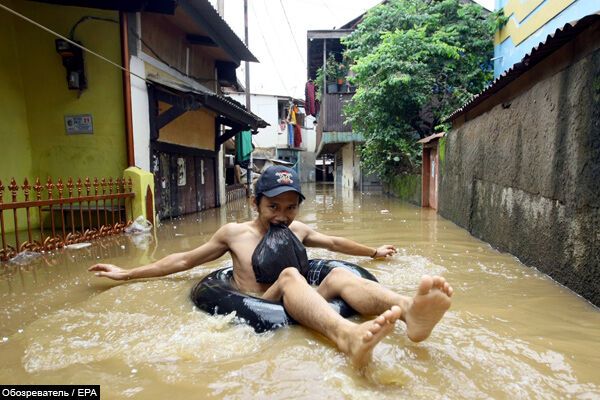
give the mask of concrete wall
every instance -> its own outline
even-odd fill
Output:
[[[385,193],[421,207],[421,199],[422,177],[421,175],[416,174],[414,175],[399,175],[393,178],[392,182],[384,185],[383,191]]]
[[[475,116],[449,133],[446,144],[442,178],[440,184],[439,214],[467,229],[474,235],[502,250],[510,252],[526,264],[539,269],[594,303],[600,304],[600,51],[595,49],[566,68],[542,78],[535,68],[505,89],[514,90],[515,85],[524,84],[525,88],[519,95]],[[558,63],[550,58],[536,68],[549,68],[549,64]]]
[[[351,189],[355,188],[355,181],[354,176],[355,171],[354,156],[354,144],[355,143],[351,142],[344,145],[340,150],[342,153],[343,167],[342,172],[342,176],[341,187]],[[335,183],[338,185],[338,182]]]

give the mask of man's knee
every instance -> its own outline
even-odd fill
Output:
[[[343,268],[333,268],[321,283],[322,286],[333,288],[338,287],[342,287],[346,285],[351,281],[360,277],[351,272]]]
[[[278,280],[284,286],[296,282],[302,282],[306,283],[306,279],[302,276],[297,268],[292,267],[288,267],[283,270],[280,274]]]

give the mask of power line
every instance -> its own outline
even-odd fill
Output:
[[[282,0],[280,0],[280,4],[282,8],[287,24],[290,30],[291,35],[299,55],[300,56],[300,60],[306,65],[306,61],[301,52],[293,31],[289,20]]]
[[[21,14],[16,11],[11,9],[4,5],[0,3],[0,8],[1,8],[18,17],[28,22],[53,35],[58,37],[79,48],[105,61],[121,70],[126,72],[146,82],[148,82],[145,77],[143,77],[126,69],[120,65],[97,53],[60,34]]]
[[[328,5],[327,2],[327,0],[321,0],[322,3],[327,9],[331,14],[331,15],[335,15],[335,14]]]
[[[257,24],[258,30],[262,38],[265,45],[265,47],[270,58],[275,68],[275,70],[284,89],[285,89],[286,93],[290,93],[280,73],[279,74],[279,69],[276,64],[276,62],[271,52],[261,28],[260,23]],[[257,22],[259,21],[258,16],[254,7],[251,1],[250,3],[250,7],[255,17]]]

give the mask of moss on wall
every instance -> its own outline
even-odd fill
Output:
[[[439,175],[443,174],[445,161],[446,140],[446,136],[440,138],[438,144],[438,148],[439,168]]]
[[[390,194],[401,199],[420,206],[421,204],[421,175],[403,175],[394,177],[393,181],[389,184],[386,191]]]

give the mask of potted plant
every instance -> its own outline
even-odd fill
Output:
[[[344,84],[348,70],[345,64],[336,60],[333,53],[329,53],[325,64],[325,68],[322,66],[318,69],[316,77],[319,87],[323,87],[323,80],[325,76],[327,84],[327,93],[337,92],[340,90],[340,86]]]

